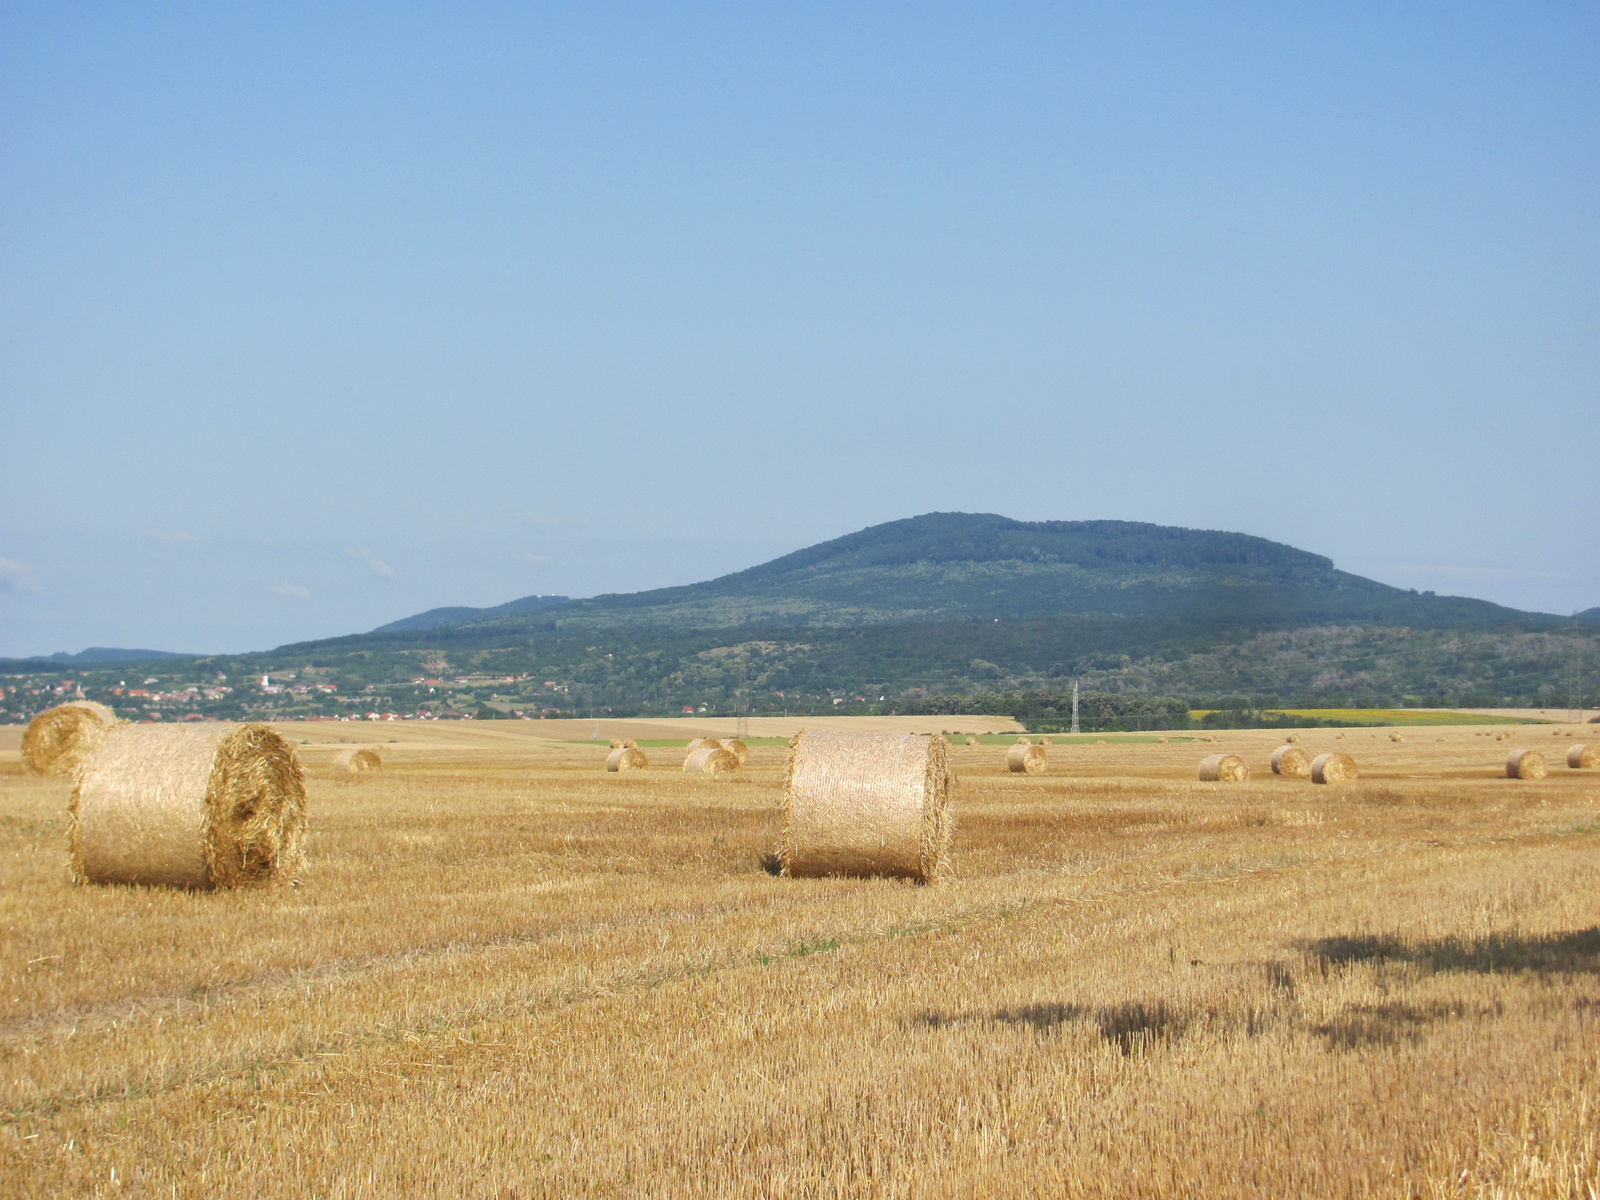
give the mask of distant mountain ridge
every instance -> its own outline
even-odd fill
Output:
[[[462,624],[475,620],[509,613],[533,611],[567,603],[571,597],[555,595],[535,595],[517,599],[497,606],[478,608],[461,606],[436,608],[377,627],[371,633],[385,633],[429,630],[445,626]]]
[[[48,656],[40,655],[9,661],[51,664],[98,664],[142,661],[173,658],[192,658],[197,656],[189,653],[152,650],[99,647],[90,647],[78,653],[57,652]]]
[[[548,629],[725,629],[770,625],[791,628],[859,626],[908,621],[1020,620],[1073,615],[1164,617],[1301,625],[1319,622],[1382,622],[1400,625],[1500,627],[1519,623],[1530,615],[1484,601],[1411,592],[1338,570],[1327,557],[1251,535],[1116,521],[1019,521],[992,514],[935,513],[874,526],[720,578],[691,585],[548,604],[536,596],[454,619],[459,610],[436,610],[379,628],[374,635],[452,629],[491,638]]]

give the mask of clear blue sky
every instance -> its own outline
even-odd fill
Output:
[[[1342,567],[1394,583],[1563,613],[1600,603],[1599,6],[1593,3],[788,3],[323,3],[8,3],[0,23],[0,655],[108,645],[234,651],[364,629],[431,606],[645,588],[706,578],[877,522],[934,510],[992,511],[1027,519],[1119,518],[1250,532],[1330,555]]]

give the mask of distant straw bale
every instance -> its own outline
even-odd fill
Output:
[[[293,747],[268,726],[207,723],[169,726],[123,725],[108,732],[95,754],[85,763],[69,809],[69,836],[74,877],[81,882],[147,884],[206,889],[262,886],[289,878],[304,868],[305,793],[302,772]]]
[[[713,748],[721,748],[721,742],[714,738],[698,737],[689,741],[686,750],[686,754],[692,753],[697,750],[708,747]]]
[[[1404,736],[1397,732],[1389,733],[1389,741],[1396,743],[1403,743],[1405,740]]]
[[[1233,754],[1215,754],[1203,759],[1199,766],[1198,778],[1202,781],[1217,782],[1241,782],[1248,778],[1248,767],[1242,758]]]
[[[1311,773],[1311,756],[1304,750],[1296,746],[1285,744],[1274,751],[1271,757],[1271,768],[1273,773],[1292,778],[1308,778]]]
[[[1566,761],[1569,768],[1578,769],[1586,769],[1600,767],[1600,745],[1579,743],[1572,746],[1568,749]]]
[[[1358,773],[1355,761],[1350,755],[1340,752],[1322,754],[1314,759],[1311,765],[1311,779],[1314,784],[1328,784],[1346,781],[1356,778]]]
[[[45,711],[31,721],[23,736],[21,750],[25,766],[33,773],[49,776],[72,776],[101,742],[107,732],[118,724],[115,714],[107,706],[91,701],[72,701]]]
[[[613,750],[623,748],[624,744],[622,740],[618,739],[612,739],[609,743],[609,748]]]
[[[638,744],[636,740],[632,739],[627,739],[622,742],[622,747],[630,749],[634,749],[638,748]]]
[[[722,743],[723,748],[733,754],[741,767],[747,762],[749,755],[749,748],[745,742],[737,738],[725,739]]]
[[[785,820],[779,856],[784,876],[890,876],[930,882],[942,875],[951,832],[949,793],[952,781],[943,740],[925,735],[858,734],[803,730],[793,738],[785,785]]]
[[[343,751],[337,755],[334,761],[335,768],[349,774],[359,774],[382,769],[382,759],[376,750],[362,748],[351,748]]]
[[[972,746],[979,745],[979,739],[975,736],[968,736],[965,740],[965,745]]]
[[[1027,746],[1031,744],[1030,738],[1026,736],[1021,736],[1016,739],[1016,745]]]
[[[1285,742],[1291,744],[1298,743],[1300,735],[1291,733],[1286,737]]]
[[[739,770],[739,762],[734,754],[718,745],[704,745],[690,753],[685,760],[683,767],[684,772],[716,779],[726,774],[731,774]]]
[[[1048,746],[1053,745],[1053,738],[1047,735],[1040,738],[1040,745]]]
[[[1536,780],[1545,778],[1547,773],[1547,762],[1543,754],[1530,749],[1512,750],[1507,760],[1506,767],[1506,777],[1525,780]]]
[[[645,753],[635,747],[620,745],[610,751],[606,763],[607,772],[620,772],[645,768],[649,764]]]
[[[1008,770],[1013,773],[1041,774],[1047,769],[1047,753],[1043,746],[1020,744],[1008,748],[1006,760]]]

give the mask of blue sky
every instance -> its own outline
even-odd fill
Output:
[[[934,510],[994,511],[1025,519],[1116,518],[1251,532],[1332,556],[1339,566],[1391,582],[1561,613],[1600,603],[1597,185],[1600,7],[1528,3],[1009,3],[137,4],[9,3],[0,15],[0,655],[111,645],[220,652],[355,631],[431,606],[646,588],[709,577],[877,522]]]

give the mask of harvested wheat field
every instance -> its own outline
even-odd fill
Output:
[[[677,753],[625,774],[605,771],[608,741],[564,742],[498,724],[494,730],[410,728],[382,747],[384,770],[355,781],[335,769],[321,733],[281,724],[307,768],[308,862],[300,889],[215,892],[70,884],[65,825],[70,782],[22,774],[15,729],[0,744],[0,1195],[197,1197],[1286,1197],[1589,1197],[1600,1184],[1600,775],[1563,767],[1539,781],[1506,778],[1504,745],[1472,728],[1420,732],[1398,745],[1383,730],[1302,731],[1306,753],[1351,753],[1360,778],[1319,786],[1269,770],[1280,733],[1219,733],[1207,751],[1241,755],[1250,778],[1223,789],[1194,780],[1198,749],[1181,736],[1057,744],[1049,775],[1012,774],[991,746],[953,746],[951,877],[930,886],[863,878],[775,878],[786,750],[756,740],[744,769],[717,785],[684,774]]]

